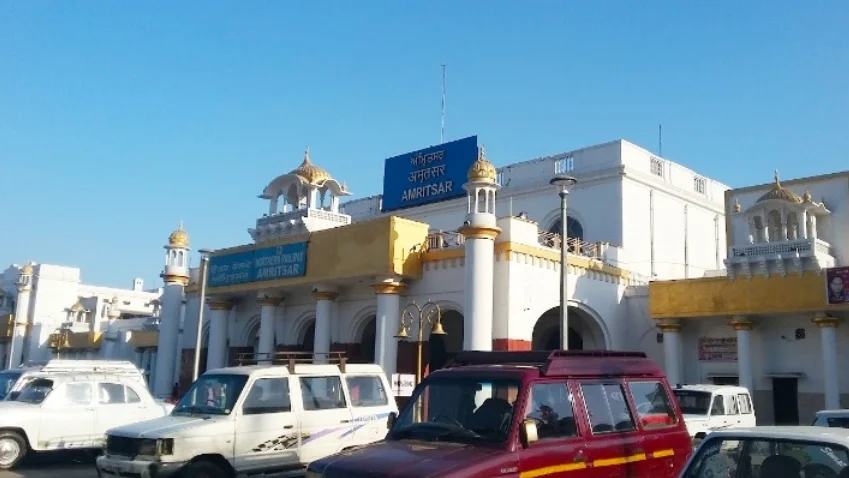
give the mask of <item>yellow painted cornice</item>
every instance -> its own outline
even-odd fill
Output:
[[[803,275],[795,274],[765,276],[756,274],[750,279],[739,277],[731,281],[726,276],[664,281],[654,281],[649,283],[649,312],[652,319],[677,318],[705,318],[721,316],[746,316],[772,314],[795,314],[837,310],[849,310],[849,305],[833,306],[826,305],[826,287],[824,275],[815,271],[806,271]]]

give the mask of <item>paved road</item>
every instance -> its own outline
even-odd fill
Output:
[[[97,474],[95,470],[93,458],[76,454],[51,454],[49,455],[29,456],[19,467],[11,471],[0,471],[0,478],[96,478]]]

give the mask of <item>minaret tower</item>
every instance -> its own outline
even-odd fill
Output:
[[[478,157],[469,170],[467,176],[468,182],[462,186],[467,192],[468,203],[466,221],[459,231],[465,238],[465,296],[464,319],[464,350],[492,351],[494,272],[494,241],[500,231],[496,224],[495,206],[496,192],[501,187],[496,183],[497,175],[495,167],[486,159],[483,146],[478,149]]]
[[[19,278],[16,284],[18,291],[16,303],[14,332],[11,341],[8,368],[16,368],[22,364],[24,360],[24,346],[27,334],[27,325],[29,322],[30,298],[33,286],[34,266],[31,261],[19,269]]]
[[[161,275],[165,283],[161,301],[159,332],[157,354],[152,389],[155,396],[162,397],[170,395],[174,382],[174,363],[178,360],[177,351],[179,331],[180,311],[185,289],[189,282],[189,235],[184,231],[182,221],[178,228],[169,236],[164,270]]]

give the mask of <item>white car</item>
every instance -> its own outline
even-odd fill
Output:
[[[813,426],[832,427],[849,428],[849,409],[835,409],[831,410],[822,410],[817,412],[812,424]]]
[[[233,476],[237,474],[263,474],[302,475],[310,462],[355,446],[372,443],[384,439],[388,430],[388,415],[398,412],[386,375],[378,364],[291,364],[287,366],[241,366],[208,371],[200,377],[178,403],[171,416],[115,428],[108,432],[105,454],[97,458],[96,466],[101,477],[164,477],[178,475],[182,478]]]
[[[32,378],[14,399],[0,401],[0,469],[12,469],[30,451],[45,451],[102,448],[106,431],[112,427],[167,415],[174,406],[154,401],[146,386],[133,379],[117,375],[89,373],[56,374]]]
[[[709,433],[687,462],[679,477],[684,478],[849,478],[849,430],[842,428],[831,428],[807,426],[763,426],[750,428],[733,429]]]
[[[744,428],[756,426],[756,417],[752,399],[748,390],[743,387],[733,386],[701,384],[697,385],[679,385],[673,391],[681,409],[690,436],[695,440],[701,440],[711,431],[735,428]]]
[[[42,377],[54,374],[71,373],[106,373],[114,375],[121,375],[138,381],[146,387],[146,382],[144,373],[130,361],[96,360],[77,360],[53,359],[43,363],[31,363],[23,364],[17,368],[0,371],[0,400],[12,400],[32,378]]]

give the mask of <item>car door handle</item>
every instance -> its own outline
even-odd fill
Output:
[[[347,419],[345,420],[341,420],[340,423],[349,423],[352,421]]]
[[[580,454],[576,454],[573,459],[573,462],[578,463],[585,463],[586,461],[586,457],[579,453]]]
[[[282,428],[286,429],[290,429],[294,428],[294,425],[286,425]]]

